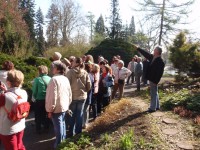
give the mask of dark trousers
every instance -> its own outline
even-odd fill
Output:
[[[102,103],[103,107],[103,108],[109,105],[110,103],[110,96],[108,97],[103,97]]]
[[[93,94],[91,101],[91,105],[93,117],[94,120],[97,116],[97,97],[98,95],[97,94]]]
[[[127,80],[127,84],[129,83],[130,77],[131,79],[133,84],[134,80],[135,75],[133,71],[130,76],[129,76]]]
[[[47,114],[45,108],[45,100],[36,100],[35,104],[34,108],[35,106],[35,119],[36,127],[36,131],[39,132],[41,131],[41,127],[42,123],[44,125],[44,129],[49,129],[49,125],[50,121],[48,117],[47,118]]]
[[[119,98],[120,100],[123,96],[124,92],[124,87],[125,83],[121,84],[115,83],[114,88],[113,86],[112,99],[114,99],[118,89],[119,89]]]
[[[136,78],[136,80],[137,90],[140,91],[140,85],[141,75],[137,75]]]
[[[102,103],[103,93],[98,93],[97,98],[97,113],[101,113],[102,107]]]

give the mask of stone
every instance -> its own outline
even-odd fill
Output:
[[[163,118],[163,120],[162,121],[167,124],[177,124],[177,120],[168,118]]]
[[[178,147],[186,150],[190,150],[194,149],[194,146],[190,143],[192,142],[186,141],[181,141],[177,143],[177,145]]]
[[[178,130],[177,129],[173,129],[167,128],[169,129],[164,129],[163,132],[164,134],[169,135],[174,135],[178,133]]]
[[[155,117],[160,117],[164,115],[164,113],[162,112],[155,112],[150,114]]]

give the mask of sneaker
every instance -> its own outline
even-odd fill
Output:
[[[148,113],[152,113],[156,111],[157,110],[148,109],[147,111]]]

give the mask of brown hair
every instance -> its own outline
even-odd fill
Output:
[[[86,68],[85,67],[84,63],[83,62],[82,58],[78,57],[76,58],[75,59],[75,63],[78,64],[76,67],[80,67],[82,69]]]
[[[10,70],[7,75],[7,82],[8,80],[11,84],[11,87],[18,87],[23,84],[24,79],[24,75],[21,71],[17,70]]]
[[[5,61],[2,65],[2,69],[8,71],[14,69],[14,64],[10,61]]]
[[[65,64],[60,62],[57,62],[53,64],[53,67],[57,69],[59,72],[59,73],[63,75],[64,73],[65,75],[66,69],[66,65]]]

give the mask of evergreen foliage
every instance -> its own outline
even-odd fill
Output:
[[[36,55],[43,55],[45,48],[45,40],[43,34],[43,33],[44,17],[40,8],[39,8],[36,13],[36,38],[38,50],[37,49]]]
[[[106,59],[109,61],[111,61],[113,56],[120,55],[122,59],[125,63],[125,66],[127,66],[129,62],[135,54],[137,54],[136,50],[132,48],[134,47],[129,43],[125,42],[121,40],[117,40],[105,39],[105,40],[101,42],[99,46],[90,49],[86,54],[91,54],[94,58],[94,60],[98,60],[98,56],[101,55]]]
[[[176,37],[174,40],[173,45],[171,45],[169,49],[171,53],[170,54],[170,59],[176,69],[178,69],[178,73],[185,72],[189,74],[196,74],[200,76],[200,53],[198,49],[199,45],[199,43],[192,43],[187,41],[186,35],[184,32],[180,32]]]

